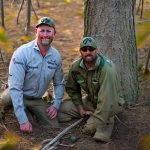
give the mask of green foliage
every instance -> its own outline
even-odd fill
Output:
[[[149,18],[150,20],[150,11],[145,11],[144,14],[144,18]]]
[[[71,3],[73,1],[71,0],[64,0],[65,3]]]
[[[137,45],[140,49],[143,45],[142,46],[143,43],[149,35],[150,31],[150,20],[149,22],[137,23],[136,26],[137,40]]]
[[[49,10],[47,9],[43,9],[42,11],[43,15],[49,15]]]
[[[29,36],[23,36],[21,37],[20,38],[21,44],[24,44],[32,40],[33,39]]]
[[[0,27],[0,48],[3,49],[4,49],[8,52],[10,52],[12,49],[12,45],[8,40],[6,33],[3,27]]]
[[[0,149],[3,150],[14,150],[16,144],[20,141],[20,137],[15,133],[14,132],[6,131],[4,135],[4,139],[2,140],[0,140]]]
[[[80,15],[78,16],[84,17],[84,10],[76,10],[76,14]]]
[[[16,19],[16,15],[13,13],[10,15],[6,15],[5,18],[5,22],[8,22],[9,20]]]
[[[2,42],[6,42],[7,41],[7,37],[5,32],[3,28],[4,27],[0,27],[0,41]]]

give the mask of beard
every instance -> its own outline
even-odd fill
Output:
[[[53,39],[54,38],[51,38],[47,39],[41,39],[41,45],[46,46],[48,46],[52,43]]]
[[[92,63],[95,62],[96,58],[95,56],[91,55],[87,55],[83,57],[84,62],[88,63]]]

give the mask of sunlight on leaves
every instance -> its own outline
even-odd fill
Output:
[[[50,2],[45,2],[46,6],[51,6],[53,4]]]
[[[11,52],[13,48],[12,49],[12,45],[10,41],[9,42],[5,31],[3,27],[0,27],[0,48],[6,50],[6,52]]]
[[[7,22],[16,18],[16,14],[15,13],[11,13],[11,15],[5,15],[5,22]]]
[[[2,42],[0,39],[0,45],[1,49],[5,50],[8,54],[9,53],[13,51],[12,43],[8,41],[6,42]]]
[[[146,68],[144,71],[145,74],[149,74],[150,74],[150,68]],[[149,75],[149,79],[150,79],[150,75]]]
[[[144,0],[145,3],[150,3],[150,0]]]
[[[42,11],[43,15],[49,15],[50,11],[47,9],[43,9]]]
[[[13,150],[16,144],[20,141],[20,137],[15,133],[10,131],[6,131],[4,134],[4,139],[1,139],[0,142],[0,149],[3,150]]]
[[[71,3],[73,1],[71,0],[64,0],[65,3]]]
[[[76,51],[79,51],[79,47],[76,47],[71,50],[78,52]]]
[[[30,149],[32,150],[40,150],[41,149],[41,145],[36,145],[32,148]]]
[[[5,31],[3,27],[0,27],[0,41],[5,42],[7,41],[7,37]]]
[[[31,41],[31,37],[27,36],[22,36],[20,39],[20,41],[23,43],[21,44],[26,43],[30,41]]]
[[[144,18],[149,18],[150,20],[150,11],[145,11],[144,14]]]
[[[145,135],[142,140],[141,142],[142,148],[142,150],[149,150],[150,148],[150,135]]]
[[[76,10],[75,13],[80,16],[83,17],[84,17],[84,10]]]
[[[142,48],[143,46],[144,39],[145,41],[146,39],[149,35],[150,31],[150,20],[149,22],[137,23],[136,25],[137,39],[137,44],[139,48]]]

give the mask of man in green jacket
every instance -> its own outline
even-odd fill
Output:
[[[81,40],[80,47],[80,51],[81,57],[71,65],[67,79],[66,86],[66,91],[71,98],[73,103],[76,107],[81,117],[88,115],[90,116],[87,121],[83,129],[83,133],[90,135],[94,135],[93,138],[97,141],[102,141],[106,142],[110,139],[114,125],[114,115],[120,112],[124,101],[121,94],[120,89],[119,76],[116,70],[116,68],[113,62],[100,53],[97,47],[95,40],[91,37],[85,37]]]

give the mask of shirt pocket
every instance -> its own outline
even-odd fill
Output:
[[[87,82],[86,79],[85,80],[82,76],[78,75],[77,74],[76,79],[77,82],[84,91],[88,92]]]
[[[47,66],[49,70],[56,70],[57,68],[57,64],[55,62],[51,61],[47,61]]]
[[[35,71],[36,72],[38,68],[38,66],[36,66],[28,65],[27,68],[26,73],[28,73],[32,74],[33,72],[33,75]]]
[[[51,80],[53,77],[56,71],[58,66],[57,65],[56,63],[52,62],[47,62],[47,67],[46,65],[47,70],[46,68],[45,72],[46,70],[45,75],[46,80]]]
[[[98,92],[100,88],[99,80],[96,78],[92,78],[92,86],[94,93],[98,93]]]

